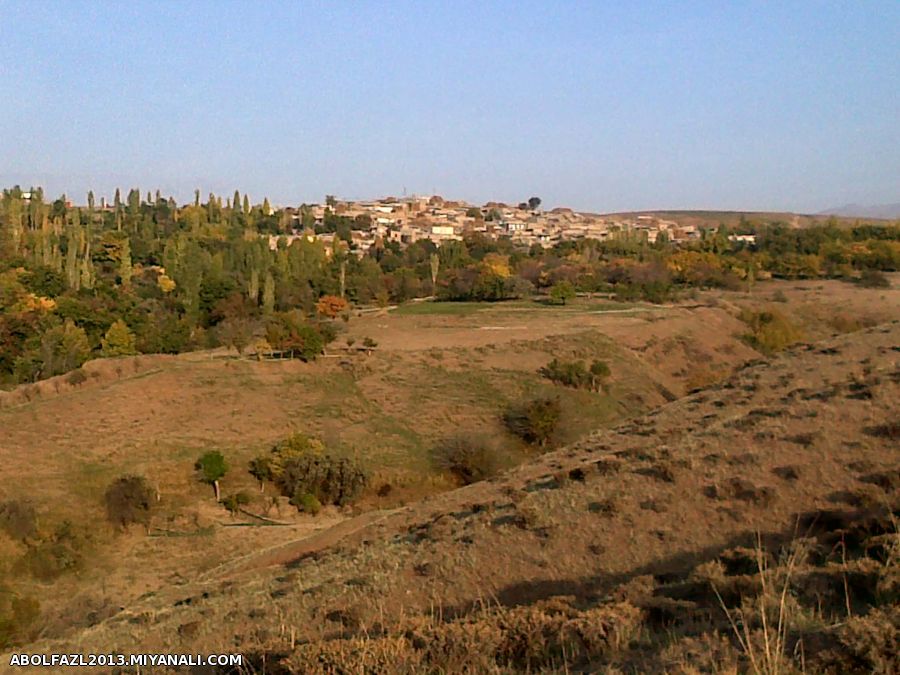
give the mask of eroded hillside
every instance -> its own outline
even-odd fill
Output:
[[[757,597],[763,597],[767,614],[779,609],[778,597],[788,597],[784,653],[800,655],[819,672],[888,672],[897,634],[897,534],[892,519],[900,485],[897,443],[900,323],[895,322],[820,343],[802,345],[775,359],[752,362],[724,383],[672,403],[647,416],[590,437],[500,477],[342,527],[343,531],[283,546],[204,578],[163,589],[63,643],[40,644],[40,649],[207,651],[238,648],[269,672],[356,671],[369,665],[387,673],[470,668],[477,670],[635,668],[641,671],[715,671],[748,661],[727,618],[742,610],[753,650],[761,638]],[[758,575],[757,546],[768,572]]]

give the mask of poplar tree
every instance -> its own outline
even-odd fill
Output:
[[[263,309],[266,314],[270,314],[274,311],[275,295],[275,285],[274,278],[271,272],[268,272],[265,278],[263,290]]]
[[[248,297],[254,304],[258,303],[259,293],[259,270],[255,267],[251,269],[247,287]]]
[[[127,236],[122,242],[118,271],[121,285],[129,288],[132,276],[132,261],[130,244],[130,240]]]

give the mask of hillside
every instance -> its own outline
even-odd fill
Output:
[[[851,204],[847,204],[822,211],[819,215],[833,215],[845,217],[862,218],[889,219],[895,219],[900,218],[900,203],[892,203],[890,204],[869,205]]]
[[[383,672],[420,672],[435,668],[488,670],[621,668],[643,672],[708,672],[747,662],[726,617],[742,608],[754,650],[761,636],[756,596],[778,608],[783,584],[789,585],[784,652],[802,654],[809,672],[889,672],[897,637],[897,533],[885,509],[898,498],[897,401],[900,394],[900,321],[814,344],[802,344],[776,359],[752,361],[728,380],[607,431],[601,431],[490,481],[345,523],[338,530],[258,553],[154,592],[65,641],[32,644],[30,651],[107,651],[242,651],[267,672],[356,672],[367,666]],[[757,535],[767,573],[757,575]]]
[[[666,220],[671,220],[682,226],[692,226],[700,228],[715,228],[724,223],[727,227],[736,227],[742,223],[759,224],[780,222],[795,227],[808,227],[822,224],[833,218],[840,225],[854,225],[862,218],[869,222],[875,222],[892,218],[888,216],[862,213],[841,212],[837,211],[814,214],[803,214],[788,212],[687,210],[649,210],[647,211],[623,212],[602,215],[606,217],[620,219],[632,219],[640,215],[649,215]]]

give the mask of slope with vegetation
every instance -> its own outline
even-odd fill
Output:
[[[381,672],[512,671],[765,672],[889,673],[896,662],[900,552],[896,519],[900,509],[900,467],[897,463],[900,323],[893,322],[822,342],[798,344],[781,356],[753,361],[725,381],[607,431],[601,431],[497,477],[404,508],[345,522],[340,530],[242,560],[241,564],[163,589],[63,642],[37,642],[32,649],[55,651],[118,649],[136,651],[243,651],[251,661],[244,672]]]

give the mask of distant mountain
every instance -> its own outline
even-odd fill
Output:
[[[816,215],[832,215],[846,217],[871,218],[893,219],[900,218],[900,203],[892,203],[894,204],[870,205],[848,204],[823,211]]]

